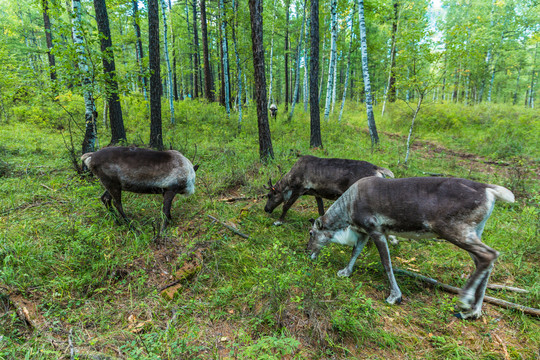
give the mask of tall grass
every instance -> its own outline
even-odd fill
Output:
[[[485,230],[484,241],[501,252],[491,281],[529,289],[529,294],[489,291],[491,295],[537,308],[540,297],[539,276],[538,198],[536,130],[533,113],[503,106],[466,108],[458,105],[425,105],[415,133],[418,143],[431,141],[442,151],[435,151],[427,143],[415,149],[409,167],[398,165],[404,153],[404,135],[408,130],[408,112],[400,105],[391,106],[386,116],[378,121],[382,145],[372,150],[362,107],[351,103],[341,125],[334,118],[322,123],[323,149],[309,149],[309,115],[299,111],[289,123],[282,112],[271,125],[275,159],[265,166],[259,162],[255,108],[247,108],[240,133],[234,113],[228,119],[219,105],[187,100],[176,104],[177,125],[164,124],[164,142],[199,164],[196,193],[188,198],[178,197],[174,203],[172,228],[155,240],[161,217],[161,197],[124,193],[124,207],[134,226],[127,226],[101,205],[102,186],[92,177],[79,177],[71,168],[68,152],[70,116],[31,122],[18,114],[0,129],[0,358],[69,358],[70,344],[80,355],[103,354],[120,358],[233,358],[244,359],[321,358],[503,358],[503,350],[495,335],[502,338],[508,352],[515,358],[534,358],[540,342],[538,321],[520,313],[485,305],[485,320],[476,322],[455,321],[451,312],[457,298],[398,276],[405,300],[401,307],[384,304],[388,285],[375,248],[368,247],[358,261],[351,279],[337,278],[336,273],[348,261],[350,249],[336,245],[329,246],[313,264],[304,251],[308,238],[309,218],[317,216],[314,198],[303,198],[289,211],[287,223],[280,227],[271,226],[278,215],[264,213],[263,185],[271,177],[274,181],[295,162],[299,154],[363,159],[392,169],[396,176],[425,176],[428,171],[507,185],[519,195],[515,204],[498,204]],[[456,286],[462,286],[473,265],[467,254],[447,243],[405,241],[391,249],[395,266],[412,269]],[[123,99],[128,144],[147,144],[149,133],[146,104],[138,97]],[[172,300],[163,299],[159,290],[175,281],[173,275],[194,259],[193,251],[201,250],[202,258],[194,273],[179,280],[181,287]],[[28,326],[17,313],[16,295],[35,305],[35,327]],[[208,213],[250,235],[244,240],[208,218]],[[101,146],[108,143],[107,130],[101,121],[97,124]],[[81,144],[82,130],[72,122],[74,144]],[[219,200],[225,197],[251,197],[247,200],[230,203]],[[507,143],[512,151],[490,151]],[[460,152],[483,155],[480,162]],[[494,145],[481,140],[491,136]]]

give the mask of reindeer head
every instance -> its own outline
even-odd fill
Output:
[[[317,258],[320,252],[331,240],[335,236],[335,231],[325,228],[324,221],[323,217],[320,217],[316,220],[312,221],[312,227],[310,231],[310,238],[307,247],[308,252],[310,253],[313,260]]]
[[[267,195],[267,201],[264,210],[268,213],[272,213],[274,209],[284,201],[283,193],[280,188],[279,182],[273,185],[271,179],[269,179],[268,186],[264,186],[265,189],[270,191]]]

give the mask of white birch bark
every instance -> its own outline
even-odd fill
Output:
[[[353,37],[354,33],[353,29],[354,21],[354,17],[356,9],[356,5],[355,3],[351,13],[350,22],[351,27],[350,31],[351,31],[349,47],[347,59],[346,77],[345,80],[343,95],[341,107],[338,122],[341,122],[344,106],[346,99],[347,89],[349,80],[350,68],[351,59],[352,45]]]
[[[307,39],[308,29],[310,26],[310,18],[307,19],[306,34],[306,41],[304,44],[304,93],[303,97],[304,101],[304,112],[307,112],[309,99],[308,98],[309,90],[308,71],[309,57],[307,49],[307,43],[308,43]]]
[[[168,45],[167,28],[168,28],[167,24],[167,20],[166,11],[167,7],[165,1],[161,0],[162,16],[163,20],[164,44],[164,50],[167,67],[168,80],[167,83],[168,94],[171,119],[170,117],[171,124],[175,124],[174,105],[173,83],[172,78],[172,71],[169,58]]]
[[[334,77],[335,66],[337,58],[337,0],[331,0],[331,45],[329,67],[326,95],[325,108],[324,116],[324,120],[328,121],[330,109],[332,92],[333,91]]]
[[[81,73],[81,81],[85,106],[85,138],[83,142],[83,153],[87,152],[91,152],[95,150],[96,140],[97,135],[96,132],[95,106],[91,86],[91,77],[90,70],[88,66],[88,60],[85,53],[85,45],[81,30],[81,4],[80,0],[72,0],[72,9],[74,16],[72,16],[72,26],[73,40],[78,58],[78,66]]]
[[[238,93],[237,98],[238,110],[239,114],[238,123],[238,131],[241,131],[242,119],[242,74],[239,55],[237,47],[237,41],[235,32],[235,28],[233,25],[232,31],[234,48],[236,60],[237,72],[238,73],[237,78]],[[235,18],[237,17],[237,9],[236,5],[235,0],[233,0],[232,6],[234,10]]]
[[[227,118],[230,114],[230,110],[229,87],[230,89],[228,74],[229,73],[228,66],[229,68],[228,59],[228,50],[226,38],[226,23],[224,5],[224,0],[219,0],[219,4],[220,12],[222,20],[221,24],[221,28],[223,36],[222,42],[223,56],[223,72],[225,95],[225,99]]]
[[[294,94],[292,100],[291,113],[290,111],[289,119],[291,119],[294,113],[295,105],[297,101],[299,89],[299,80],[301,53],[303,39],[305,28],[305,22],[306,0],[304,0],[304,5],[301,31],[299,36],[299,40],[297,52],[297,59],[296,64],[295,79]]]
[[[364,9],[363,0],[358,0],[359,25],[360,29],[361,54],[362,60],[362,68],[364,84],[366,109],[367,113],[368,127],[372,143],[372,146],[378,144],[379,140],[374,117],[372,102],[371,89],[369,73],[367,48],[366,31],[364,15]]]
[[[336,97],[337,79],[337,56],[336,58],[336,62],[334,71],[333,86],[332,91],[331,110],[332,114],[334,111],[335,101]]]

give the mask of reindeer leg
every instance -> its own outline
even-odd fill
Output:
[[[315,196],[317,202],[319,215],[321,216],[324,215],[325,211],[324,210],[324,206],[323,201],[321,197]]]
[[[107,209],[110,211],[112,210],[111,204],[112,202],[112,197],[108,190],[106,190],[101,197],[101,199]]]
[[[109,188],[108,189],[109,193],[112,198],[113,202],[114,205],[124,220],[129,224],[129,220],[124,212],[121,199],[121,189],[116,187],[111,187]]]
[[[461,311],[456,316],[464,319],[471,318],[475,319],[481,317],[481,308],[489,277],[494,265],[494,262],[499,255],[497,251],[482,243],[475,229],[460,229],[459,233],[464,235],[460,237],[456,236],[454,231],[451,236],[443,236],[446,234],[440,234],[441,236],[455,245],[469,252],[475,264],[475,270],[468,280],[466,284],[462,289],[460,293],[460,305]]]
[[[283,204],[283,208],[282,213],[278,221],[274,222],[274,225],[278,226],[283,224],[285,216],[290,207],[292,206],[299,197],[299,195],[292,194],[290,198]]]
[[[377,231],[374,231],[369,234],[375,243],[377,247],[381,260],[389,281],[390,285],[390,294],[386,301],[390,304],[397,304],[401,303],[402,299],[402,294],[398,285],[395,279],[393,271],[387,242],[385,236],[381,233]]]
[[[350,260],[347,266],[343,269],[339,271],[337,275],[341,277],[347,277],[351,275],[355,263],[358,257],[362,251],[368,239],[367,235],[363,234],[359,234],[359,237],[357,242],[352,251],[352,255]]]
[[[169,221],[172,220],[171,211],[172,202],[176,194],[176,192],[168,190],[163,194],[164,198],[163,207],[163,212],[165,216],[161,231],[162,230],[163,231],[167,228],[168,224]]]

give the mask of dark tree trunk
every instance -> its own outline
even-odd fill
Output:
[[[214,93],[212,80],[211,75],[211,69],[209,59],[208,38],[207,31],[206,8],[206,0],[200,0],[201,22],[201,28],[203,47],[204,78],[205,82],[205,94],[208,101],[213,102],[214,100]]]
[[[160,55],[159,16],[159,7],[158,0],[148,0],[148,21],[149,27],[148,31],[149,37],[149,67],[151,72],[150,81],[150,116],[151,120],[150,129],[150,147],[163,151],[162,125],[161,112],[161,100],[160,96],[161,92],[160,63]]]
[[[50,78],[53,83],[56,81],[57,77],[55,69],[55,58],[51,51],[53,47],[50,21],[48,11],[48,0],[42,0],[43,9],[44,29],[45,30],[46,40],[48,50],[47,51],[49,63],[50,71]]]
[[[257,104],[257,112],[259,135],[259,152],[261,161],[265,162],[274,158],[268,119],[266,86],[265,71],[265,66],[263,38],[262,0],[249,0],[249,7],[250,11],[252,44],[254,71],[255,97]]]
[[[289,16],[290,0],[286,0],[286,22],[285,27],[286,25],[285,34],[285,62],[284,66],[285,78],[285,110],[288,111],[289,95],[289,72],[288,68],[289,60],[289,39],[288,35],[289,29],[288,27],[289,23]]]
[[[310,79],[310,116],[311,120],[310,147],[322,147],[322,142],[320,126],[319,95],[318,83],[319,71],[319,4],[318,0],[311,0],[310,38],[311,42],[310,67],[309,75]]]
[[[197,4],[195,0],[193,0],[192,4],[193,10],[193,24],[194,46],[194,65],[195,69],[194,74],[194,88],[193,92],[194,94],[194,98],[198,98],[199,94],[199,90],[200,68],[199,45],[198,35],[197,22]]]
[[[172,45],[171,43],[172,48],[173,66],[172,65],[173,79],[173,92],[174,100],[177,101],[179,100],[178,86],[177,79],[176,58],[176,49],[175,40],[174,29],[172,25],[173,24],[172,15],[172,7],[171,0],[169,0],[168,3],[170,11],[170,17],[171,15],[170,21],[171,25],[170,28],[172,40]]]
[[[94,0],[94,5],[98,29],[101,35],[100,42],[105,79],[105,88],[109,109],[109,116],[111,132],[111,143],[114,144],[126,139],[121,107],[118,92],[118,84],[115,78],[116,72],[108,15],[106,7],[105,0]]]

